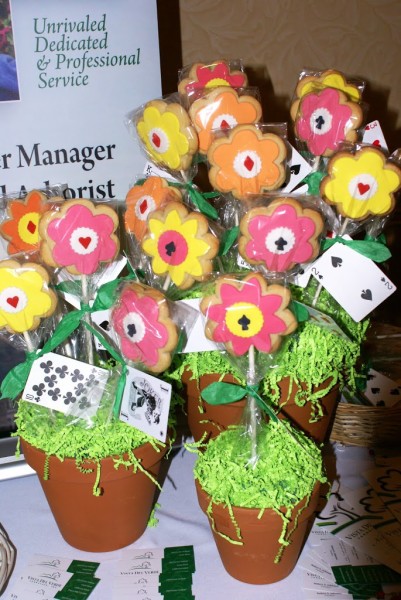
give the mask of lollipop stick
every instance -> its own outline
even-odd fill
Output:
[[[168,287],[169,288],[171,281],[171,276],[168,274],[166,277],[166,278],[163,285],[163,291],[167,291]]]
[[[27,346],[28,352],[30,352],[31,353],[35,351],[35,348],[30,335],[28,331],[24,331],[23,334]]]
[[[248,428],[251,438],[251,462],[254,467],[257,461],[257,414],[258,410],[254,396],[248,396],[249,420]],[[255,350],[252,344],[249,349],[248,358],[248,385],[254,385],[255,379]]]
[[[94,365],[94,359],[92,341],[92,336],[90,331],[85,327],[85,340],[87,359],[89,364]],[[89,305],[89,298],[88,281],[86,275],[82,274],[81,277],[82,292],[83,300],[84,304]],[[85,321],[90,325],[90,317],[87,312],[84,317]]]

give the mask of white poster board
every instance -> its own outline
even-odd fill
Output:
[[[58,183],[68,183],[70,197],[106,198],[123,200],[131,184],[144,169],[145,159],[125,125],[124,118],[128,112],[147,101],[161,96],[160,68],[156,0],[10,0],[12,24],[19,93],[19,101],[0,100],[2,132],[0,139],[0,194],[18,192],[21,188],[28,190]]]

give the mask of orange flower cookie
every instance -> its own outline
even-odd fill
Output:
[[[0,329],[4,328],[13,333],[21,333],[33,330],[39,326],[41,319],[51,316],[55,311],[57,304],[57,296],[49,287],[49,276],[47,272],[42,266],[29,262],[21,264],[13,259],[0,262]]]
[[[209,179],[212,186],[219,191],[225,193],[231,192],[238,199],[244,199],[249,194],[256,194],[277,189],[283,184],[286,175],[285,162],[287,151],[285,143],[278,135],[271,133],[263,133],[254,125],[239,125],[229,131],[227,135],[217,139],[211,144],[207,154],[208,161],[210,165],[209,172]]]
[[[115,259],[119,251],[119,240],[115,233],[118,225],[118,215],[111,207],[104,204],[95,204],[89,200],[79,199],[64,202],[59,211],[50,211],[42,217],[39,228],[42,241],[40,250],[42,258],[47,265],[58,267],[65,267],[68,272],[74,275],[89,275],[95,273],[102,263],[110,263]]]
[[[351,99],[357,102],[361,100],[361,90],[356,85],[349,83],[344,75],[340,72],[336,70],[330,69],[317,74],[304,76],[299,81],[296,87],[295,94],[296,98],[301,98],[307,93],[328,87],[334,88],[342,91]],[[293,117],[292,108],[291,110],[291,116]]]
[[[187,97],[197,91],[206,88],[212,88],[226,86],[235,88],[246,87],[248,83],[247,75],[242,71],[235,69],[232,70],[226,61],[220,60],[209,64],[197,63],[193,64],[189,71],[188,76],[179,81],[178,90],[180,94]]]
[[[336,153],[330,160],[327,167],[328,175],[321,180],[320,187],[320,192],[323,198],[329,203],[336,206],[338,213],[344,217],[356,220],[362,220],[372,215],[377,216],[385,216],[393,210],[395,205],[395,193],[401,188],[401,170],[394,164],[388,162],[384,153],[374,147],[363,147],[354,154],[343,152]]]
[[[217,88],[208,93],[206,96],[194,101],[189,110],[190,117],[198,133],[199,141],[199,150],[202,154],[206,154],[213,138],[213,131],[221,129],[231,129],[239,124],[247,124],[256,123],[261,120],[262,110],[260,102],[255,98],[249,95],[239,95],[235,89],[228,87],[226,88]]]
[[[124,216],[125,226],[126,231],[135,235],[138,240],[142,239],[147,227],[147,219],[150,213],[158,208],[167,202],[172,200],[181,201],[182,197],[180,190],[173,186],[169,186],[167,181],[161,177],[157,176],[151,176],[145,180],[142,184],[133,186],[129,191],[126,197],[126,201],[127,209]]]
[[[169,202],[165,207],[152,213],[148,219],[148,232],[142,243],[142,248],[145,253],[152,258],[151,267],[156,276],[169,276],[174,284],[181,289],[188,289],[196,281],[202,281],[213,269],[213,260],[219,251],[219,241],[209,230],[208,220],[200,213],[188,210],[184,204],[177,202]]]
[[[0,225],[0,234],[9,242],[7,250],[10,255],[22,252],[31,252],[39,249],[39,231],[38,227],[40,218],[43,213],[50,208],[47,197],[41,191],[33,190],[27,194],[24,199],[17,199],[8,201],[7,207],[7,211],[10,218]],[[53,198],[53,200],[62,200],[62,198]]]
[[[179,103],[168,103],[163,100],[152,100],[146,104],[141,117],[136,124],[137,133],[152,161],[157,165],[175,171],[187,170],[191,166],[193,155],[198,151],[198,137],[187,112]]]

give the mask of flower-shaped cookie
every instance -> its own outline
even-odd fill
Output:
[[[245,87],[248,81],[245,72],[238,70],[231,70],[228,64],[224,61],[217,61],[211,64],[207,64],[197,63],[192,66],[187,77],[183,79],[179,82],[178,89],[179,93],[186,96],[189,96],[198,90],[205,88],[211,88],[225,86],[229,86],[235,88]]]
[[[196,132],[192,125],[188,113],[179,103],[168,103],[162,100],[154,100],[147,103],[140,118],[136,124],[137,133],[145,148],[151,160],[157,165],[175,171],[187,170],[191,165],[193,156],[198,150],[198,140]]]
[[[189,211],[183,203],[169,202],[163,209],[151,213],[148,219],[148,232],[142,243],[142,250],[152,258],[151,266],[153,271],[157,276],[166,275],[170,276],[173,283],[180,289],[188,289],[196,280],[201,282],[213,269],[213,260],[217,254],[219,247],[218,239],[209,230],[209,225],[207,220],[201,213]]]
[[[297,322],[291,311],[287,308],[290,301],[290,293],[288,289],[280,285],[269,285],[260,274],[249,274],[242,280],[237,280],[230,276],[224,276],[218,279],[215,293],[202,299],[200,308],[207,320],[205,328],[206,336],[214,342],[224,344],[228,352],[235,356],[242,356],[253,346],[260,351],[266,353],[273,353],[280,347],[281,337],[291,333],[297,328]]]
[[[111,314],[111,324],[119,339],[122,353],[125,358],[135,363],[141,363],[150,371],[154,373],[160,373],[170,365],[172,358],[172,352],[176,347],[178,340],[177,327],[170,317],[167,301],[162,293],[152,288],[136,283],[130,283],[123,288],[117,300],[116,305]]]
[[[337,89],[342,91],[351,99],[357,102],[361,99],[361,90],[356,85],[349,83],[344,75],[338,71],[330,69],[313,75],[308,75],[301,78],[297,85],[295,93],[296,97],[299,98],[310,92],[329,87]]]
[[[300,141],[305,143],[308,150],[315,156],[331,156],[337,149],[340,143],[344,141],[354,142],[357,138],[357,129],[362,123],[363,115],[360,105],[349,99],[342,91],[332,88],[326,88],[321,91],[307,93],[293,104],[292,113],[296,135]]]
[[[318,236],[322,233],[324,224],[320,213],[312,208],[303,207],[301,203],[292,198],[281,198],[275,200],[267,207],[259,207],[251,209],[241,220],[240,225],[241,236],[239,240],[239,251],[242,257],[251,264],[264,265],[270,272],[285,272],[302,263],[309,262],[317,257],[319,250]]]
[[[36,329],[39,325],[41,319],[50,316],[55,310],[57,303],[57,295],[48,288],[49,280],[48,274],[44,268],[34,263],[20,263],[14,260],[0,261],[0,329],[4,328],[13,333],[21,333]]]
[[[260,119],[262,115],[262,109],[260,103],[253,97],[249,95],[239,95],[235,89],[230,87],[214,89],[205,96],[194,101],[189,110],[190,117],[198,133],[199,141],[199,151],[205,155],[213,139],[213,131],[221,129],[230,129],[239,124],[246,124],[257,123]]]
[[[147,219],[150,213],[155,210],[168,201],[172,200],[181,201],[182,195],[179,189],[168,185],[167,181],[161,177],[155,176],[151,176],[141,184],[133,186],[129,191],[126,197],[126,202],[127,208],[124,217],[126,231],[135,235],[138,240],[142,238],[146,231]]]
[[[9,241],[7,250],[9,254],[15,254],[21,252],[31,252],[39,249],[39,233],[38,226],[40,217],[49,207],[47,197],[42,193],[36,190],[32,190],[23,200],[11,200],[8,202],[7,209],[10,218],[0,225],[0,232],[3,237]]]
[[[284,182],[286,173],[284,163],[287,153],[284,141],[278,136],[272,133],[263,133],[254,125],[238,125],[228,132],[227,136],[216,139],[209,148],[207,157],[210,164],[209,173],[209,180],[213,187],[223,193],[231,192],[237,199],[244,199],[249,194],[255,194],[276,189]]]
[[[40,251],[44,262],[50,266],[65,267],[68,272],[75,275],[89,275],[95,273],[102,263],[112,262],[118,254],[119,248],[119,240],[115,234],[118,224],[118,217],[116,212],[110,207],[104,204],[95,204],[89,200],[80,199],[65,202],[59,211],[50,211],[43,216],[40,222],[39,230],[42,241]]]
[[[365,219],[371,215],[382,216],[389,214],[393,210],[395,203],[394,193],[401,187],[401,170],[395,165],[386,161],[386,157],[379,149],[371,147],[363,147],[354,154],[343,152],[338,153],[330,159],[327,169],[329,174],[321,181],[320,188],[322,197],[328,202],[335,205],[338,213],[344,217],[359,220]]]

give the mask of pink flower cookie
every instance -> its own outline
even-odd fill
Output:
[[[179,93],[184,96],[189,96],[198,90],[205,88],[212,88],[224,86],[235,88],[245,87],[249,83],[246,75],[243,71],[235,69],[233,71],[226,62],[221,60],[211,64],[195,63],[190,69],[187,77],[186,77],[179,82],[178,89]]]
[[[264,265],[270,272],[287,272],[297,265],[314,260],[318,254],[320,245],[318,239],[323,230],[324,223],[320,213],[312,208],[304,207],[297,200],[289,198],[280,198],[275,200],[267,207],[256,207],[247,212],[241,220],[240,225],[241,236],[239,240],[239,252],[244,259],[251,264]]]
[[[142,363],[150,372],[159,373],[165,370],[170,365],[172,358],[172,353],[176,346],[178,341],[177,327],[170,317],[168,304],[163,294],[154,289],[135,282],[125,285],[122,290],[116,305],[111,314],[111,324],[119,339],[122,354],[126,359],[135,363]]]
[[[282,337],[295,331],[297,324],[295,317],[288,308],[290,300],[290,293],[288,289],[280,285],[268,285],[264,278],[259,274],[251,274],[240,280],[230,276],[223,276],[217,280],[215,293],[202,299],[199,307],[206,318],[205,334],[211,341],[224,344],[228,352],[235,356],[241,356],[250,350],[251,346],[264,353],[273,353],[280,347]]]
[[[320,91],[307,93],[299,99],[295,101],[291,108],[291,115],[294,122],[295,134],[300,141],[305,143],[308,150],[315,156],[331,156],[337,149],[340,143],[344,141],[354,142],[357,138],[357,129],[362,124],[363,116],[362,110],[359,104],[349,99],[342,91],[332,88],[326,88]]]
[[[115,233],[118,225],[118,217],[116,212],[110,207],[104,204],[95,204],[89,200],[80,199],[66,201],[58,212],[52,211],[45,213],[40,222],[39,231],[42,241],[40,250],[42,258],[46,264],[56,267],[65,267],[68,272],[75,275],[89,275],[95,273],[102,263],[112,262],[117,256],[119,249],[119,241]]]

